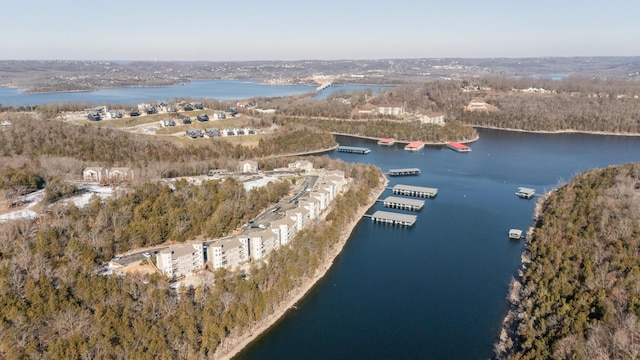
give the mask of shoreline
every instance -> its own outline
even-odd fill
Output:
[[[363,139],[374,140],[379,140],[383,138],[365,136],[361,135],[356,135],[344,133],[331,132],[334,136],[336,135]],[[479,133],[471,139],[454,141],[459,143],[464,144],[472,143],[480,139]],[[426,145],[445,145],[451,141],[441,142],[422,142]],[[412,141],[400,140],[395,140],[396,143],[407,144]],[[450,140],[453,141],[455,140]]]
[[[502,319],[498,336],[498,340],[494,342],[494,353],[492,359],[505,359],[514,353],[514,349],[518,346],[517,337],[517,330],[520,323],[517,315],[522,307],[523,299],[521,293],[524,286],[523,281],[523,275],[530,265],[531,261],[529,254],[528,247],[543,211],[543,206],[548,198],[556,190],[551,190],[543,196],[539,198],[535,206],[531,224],[526,233],[525,242],[525,246],[521,254],[521,263],[516,275],[511,278],[506,296],[509,302],[507,311]]]
[[[577,130],[573,129],[561,130],[528,130],[512,128],[504,128],[491,126],[475,125],[471,125],[472,127],[477,128],[486,129],[507,131],[512,132],[531,133],[536,134],[586,134],[595,135],[618,136],[622,136],[635,137],[640,136],[640,133],[620,133],[601,131],[597,131]]]
[[[332,266],[336,258],[341,254],[342,250],[350,238],[353,231],[364,215],[376,202],[388,185],[388,179],[383,175],[382,182],[379,189],[370,195],[368,203],[358,209],[354,218],[340,234],[340,238],[333,249],[333,253],[328,256],[317,269],[313,277],[305,280],[301,285],[290,293],[290,297],[280,304],[276,306],[274,312],[258,322],[255,328],[248,330],[245,334],[235,338],[229,338],[224,341],[231,341],[231,344],[220,343],[219,348],[229,346],[223,353],[215,352],[214,359],[230,360],[263,334],[279,321],[295,304],[305,297],[308,292],[324,277]]]

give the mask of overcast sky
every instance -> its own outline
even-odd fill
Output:
[[[364,59],[461,57],[466,58],[568,56],[640,56],[640,1],[636,0],[538,0],[532,1],[506,0],[465,1],[457,0],[396,0],[392,1],[330,0],[311,2],[304,0],[151,1],[143,0],[22,0],[4,2],[0,11],[0,59],[89,60],[197,60],[218,61],[241,60]]]

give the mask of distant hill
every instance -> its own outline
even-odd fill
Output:
[[[595,77],[605,79],[640,79],[640,57],[571,57],[545,58],[491,58],[469,59],[463,58],[348,60],[253,61],[235,62],[169,62],[87,61],[73,60],[51,61],[24,61],[10,60],[0,61],[0,84],[23,89],[28,92],[86,91],[109,87],[132,86],[159,86],[183,83],[195,79],[234,79],[271,80],[293,84],[322,82],[322,76],[328,77],[333,81],[345,83],[392,84],[433,81],[433,80],[491,76],[523,77],[532,76],[552,77],[575,76]]]

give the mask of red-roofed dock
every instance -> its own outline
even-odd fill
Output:
[[[392,138],[381,138],[377,143],[378,145],[391,146],[395,144],[395,140]]]
[[[415,141],[411,142],[404,147],[404,150],[411,151],[418,151],[424,148],[425,145],[424,142],[420,141]]]
[[[471,148],[467,146],[460,143],[454,142],[449,142],[445,145],[449,148],[455,151],[460,152],[471,152]]]

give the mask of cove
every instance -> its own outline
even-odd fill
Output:
[[[373,223],[367,217],[361,220],[330,271],[295,308],[290,310],[278,323],[238,355],[235,359],[410,359],[417,358],[440,359],[489,359],[508,305],[506,297],[509,280],[518,272],[524,241],[509,240],[507,233],[510,228],[528,229],[538,197],[529,200],[517,198],[514,193],[519,186],[535,188],[539,195],[552,190],[578,173],[593,168],[640,161],[640,137],[609,136],[581,134],[541,134],[479,129],[480,139],[470,145],[473,152],[461,154],[441,146],[427,146],[419,152],[405,152],[400,144],[389,147],[376,145],[376,141],[337,136],[340,145],[368,147],[373,151],[366,155],[332,152],[328,156],[351,162],[371,163],[383,169],[419,167],[421,175],[390,178],[389,186],[404,184],[439,188],[437,198],[427,200],[424,208],[419,213],[391,210],[419,216],[412,229]],[[368,213],[386,209],[378,202]],[[381,198],[392,194],[388,189]]]

